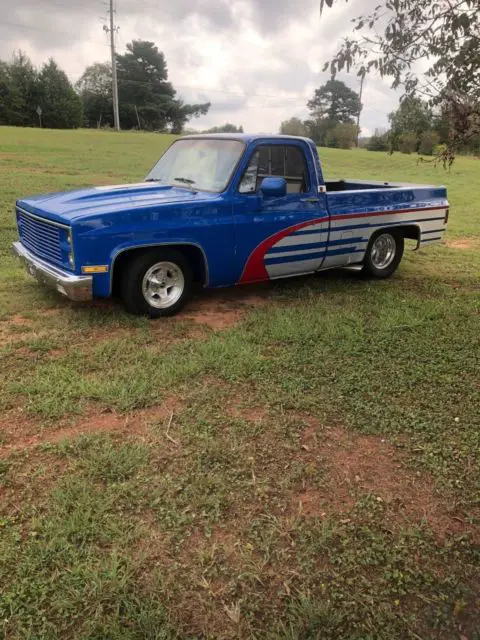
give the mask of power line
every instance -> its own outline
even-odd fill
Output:
[[[42,32],[47,33],[54,33],[54,34],[67,36],[69,35],[67,32],[63,31],[54,30],[46,28],[22,24],[20,23],[10,22],[2,20],[0,27],[6,26],[20,28]],[[87,39],[83,39],[84,42],[90,42],[100,44],[100,40]]]
[[[197,87],[172,83],[173,88],[187,89],[193,91],[205,93],[217,93],[226,94],[239,97],[240,98],[249,98],[254,97],[265,98],[280,99],[289,102],[306,101],[309,97],[299,94],[295,96],[288,97],[277,94],[251,94],[241,93],[229,90],[217,89],[202,87]],[[130,84],[135,84],[151,88],[155,84],[151,82],[132,79],[122,79],[120,76],[120,83]],[[167,84],[170,81],[166,81]]]
[[[29,7],[29,11],[31,9],[36,9],[40,10],[44,12],[45,8],[48,8],[49,5],[57,7],[69,9],[71,10],[72,8],[72,4],[62,3],[57,0],[48,0],[48,1],[45,6],[41,7]],[[74,8],[77,10],[79,8],[78,6]],[[93,5],[91,9],[94,9]]]

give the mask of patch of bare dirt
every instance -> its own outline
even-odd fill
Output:
[[[31,335],[31,329],[32,321],[17,314],[7,318],[5,321],[0,322],[0,347],[5,346],[13,342],[15,342],[23,338],[27,335]]]
[[[162,404],[124,415],[113,412],[107,412],[99,413],[93,409],[86,411],[84,415],[72,424],[65,419],[59,421],[54,429],[43,429],[39,420],[26,419],[23,411],[18,409],[10,412],[0,420],[0,433],[2,437],[2,444],[0,448],[0,458],[43,444],[54,444],[66,440],[73,439],[81,435],[109,432],[135,434],[142,433],[152,421],[161,420],[166,420],[175,413],[181,410],[181,406],[177,398],[167,398]]]
[[[448,248],[459,249],[472,249],[478,246],[478,242],[475,242],[475,240],[470,238],[457,238],[459,239],[446,240],[445,243]]]
[[[217,290],[205,290],[187,307],[184,313],[179,316],[179,320],[190,320],[215,330],[221,330],[235,326],[247,312],[253,308],[265,305],[268,301],[265,287],[257,285],[253,287],[240,287]]]
[[[238,404],[233,404],[228,407],[227,411],[232,417],[242,419],[248,422],[261,422],[265,418],[266,412],[265,407],[257,406],[246,406],[243,402]]]
[[[293,506],[302,515],[323,517],[329,513],[346,513],[351,511],[360,494],[370,493],[387,508],[388,519],[392,524],[425,523],[440,537],[465,532],[467,525],[449,507],[437,489],[433,478],[429,473],[412,470],[406,467],[398,450],[387,441],[377,436],[365,436],[351,433],[339,427],[323,432],[313,425],[305,430],[301,443],[304,454],[309,460],[325,465],[328,472],[326,485],[323,489],[307,487],[293,496]]]

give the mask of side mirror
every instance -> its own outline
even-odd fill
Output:
[[[267,177],[262,180],[260,190],[264,198],[284,197],[287,193],[287,184],[285,178],[281,177]]]

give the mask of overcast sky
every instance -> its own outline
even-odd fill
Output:
[[[277,132],[281,121],[292,116],[304,118],[308,115],[306,103],[315,89],[328,79],[328,74],[321,72],[323,64],[338,47],[342,38],[351,31],[350,19],[376,0],[353,0],[319,16],[319,0],[116,0],[116,24],[120,27],[116,46],[121,53],[131,39],[152,40],[166,55],[170,78],[181,97],[188,101],[211,101],[212,107],[209,114],[191,122],[192,128],[203,129],[229,121],[252,132]],[[74,82],[91,62],[108,60],[107,36],[102,30],[107,14],[106,1],[96,0],[0,0],[0,58],[8,59],[14,50],[23,49],[37,66],[53,56]],[[398,106],[399,94],[392,91],[388,82],[376,77],[368,77],[363,96],[362,135],[368,135],[377,127],[386,127],[388,113]],[[359,79],[353,74],[339,77],[352,88],[358,91]]]

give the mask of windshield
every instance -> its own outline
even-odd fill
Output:
[[[225,189],[236,165],[242,154],[244,146],[242,142],[235,140],[228,140],[200,138],[198,139],[182,139],[175,142],[165,153],[147,176],[146,181],[158,181],[164,184],[181,186],[193,189],[214,192],[220,192]]]

